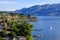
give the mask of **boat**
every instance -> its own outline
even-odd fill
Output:
[[[54,29],[52,28],[54,27],[50,26],[50,30]]]
[[[44,36],[40,34],[39,35],[35,35],[32,37],[42,38]]]

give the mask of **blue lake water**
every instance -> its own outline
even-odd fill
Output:
[[[48,16],[40,16],[42,17],[38,16],[37,18],[37,22],[32,22],[33,26],[34,24],[34,29],[42,29],[42,31],[32,31],[32,35],[40,35],[40,34],[44,36],[41,38],[33,37],[34,40],[60,40],[60,17],[56,17]],[[50,27],[52,27],[52,30],[50,30]]]

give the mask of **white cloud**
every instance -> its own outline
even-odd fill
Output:
[[[0,4],[18,4],[18,2],[14,1],[0,1]]]
[[[3,8],[5,9],[0,8],[0,11],[14,11],[18,9],[16,8]]]

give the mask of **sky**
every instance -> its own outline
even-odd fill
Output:
[[[60,3],[60,0],[0,0],[0,11],[10,11],[19,10],[23,8],[27,8],[35,5],[39,5],[50,4]]]

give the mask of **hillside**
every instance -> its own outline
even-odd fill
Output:
[[[32,20],[33,22],[37,21],[36,17],[28,15],[21,14],[19,15],[16,13],[10,13],[12,12],[8,13],[4,12],[0,12],[0,21],[6,20],[10,20],[21,21],[31,22]]]
[[[60,16],[60,3],[56,4],[49,4],[41,5],[37,5],[27,8],[23,8],[20,10],[13,11],[19,14],[22,13],[26,15],[27,14],[29,14],[33,16]]]

